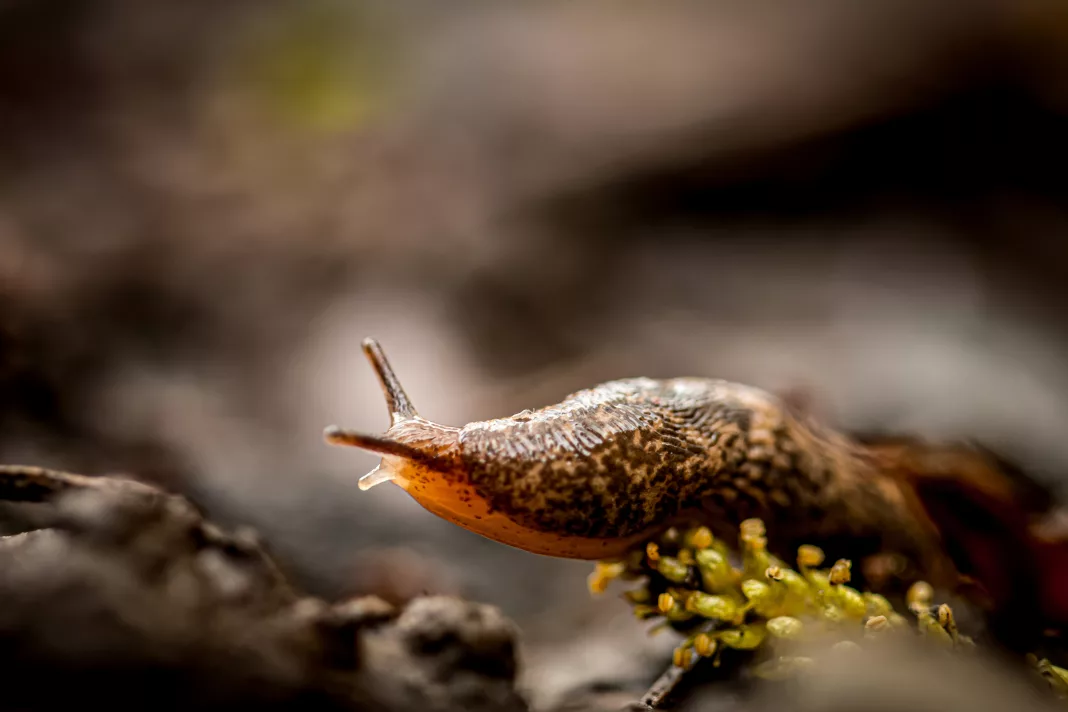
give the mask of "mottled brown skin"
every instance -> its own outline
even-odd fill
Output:
[[[928,539],[923,523],[913,518],[900,494],[849,441],[830,433],[818,433],[787,414],[770,394],[738,384],[706,379],[632,379],[608,383],[567,397],[560,405],[506,419],[468,425],[458,432],[462,467],[477,494],[495,509],[533,529],[610,542],[652,533],[674,522],[703,522],[731,541],[742,519],[762,517],[781,541],[822,540],[836,537],[892,539],[889,543],[912,553]]]
[[[394,425],[381,437],[328,429],[328,441],[384,452],[383,464],[418,502],[434,513],[489,538],[539,554],[584,559],[616,558],[670,525],[688,522],[703,523],[731,541],[742,519],[761,516],[767,523],[774,547],[784,551],[802,542],[826,544],[834,554],[860,556],[890,549],[918,559],[936,549],[932,528],[868,449],[835,432],[802,421],[773,396],[758,389],[719,380],[692,378],[657,380],[642,378],[615,381],[573,394],[557,405],[457,428],[430,423],[416,415],[377,344],[370,340],[364,346],[386,390]],[[924,567],[939,568],[938,562],[925,560]]]

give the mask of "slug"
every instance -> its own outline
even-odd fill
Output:
[[[619,558],[667,527],[684,523],[704,523],[720,536],[731,537],[740,521],[757,516],[767,522],[771,546],[788,555],[798,543],[818,543],[834,555],[858,559],[881,552],[897,552],[913,561],[931,579],[956,573],[939,543],[939,528],[926,511],[912,483],[922,478],[988,493],[998,503],[1015,497],[996,463],[983,451],[969,448],[929,446],[909,441],[863,441],[809,421],[766,391],[722,380],[694,378],[616,380],[572,394],[556,405],[454,428],[420,418],[377,342],[368,338],[362,346],[381,383],[393,424],[380,436],[331,427],[324,432],[328,443],[358,447],[382,455],[381,464],[359,481],[361,490],[392,481],[433,514],[490,539],[537,554],[585,560]]]

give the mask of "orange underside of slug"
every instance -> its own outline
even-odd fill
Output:
[[[425,509],[443,519],[496,542],[539,555],[561,558],[584,560],[603,560],[623,557],[648,538],[650,532],[641,532],[630,537],[614,538],[592,538],[551,533],[527,527],[496,511],[491,512],[488,503],[467,486],[445,481],[439,475],[425,474],[409,466],[393,477],[393,482],[402,488]]]

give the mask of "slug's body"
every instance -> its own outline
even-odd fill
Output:
[[[1068,629],[1068,515],[1059,514],[1047,492],[986,450],[964,445],[937,445],[910,438],[852,437],[810,422],[765,391],[723,381],[699,378],[618,380],[573,394],[558,405],[456,428],[436,424],[418,417],[376,342],[367,339],[363,346],[383,385],[393,423],[382,437],[328,427],[327,441],[382,453],[382,464],[360,481],[361,489],[392,479],[432,513],[490,539],[538,554],[577,559],[619,559],[674,525],[702,524],[730,543],[741,521],[758,516],[767,523],[769,551],[791,561],[800,543],[821,546],[830,557],[860,561],[856,578],[876,588],[923,578],[938,587],[957,588],[989,611],[988,630],[1005,645],[1023,650],[1038,641],[1045,629]],[[906,562],[906,570],[864,565],[886,561]]]
[[[481,535],[537,554],[580,559],[606,559],[620,556],[675,522],[700,522],[727,536],[745,518],[761,517],[781,543],[847,541],[856,546],[918,554],[931,542],[931,525],[913,511],[906,496],[868,450],[835,433],[818,430],[796,418],[772,395],[756,389],[719,380],[692,378],[657,380],[642,378],[615,381],[571,395],[558,405],[456,428],[431,423],[417,416],[376,342],[368,340],[364,347],[383,384],[394,423],[382,437],[329,428],[327,440],[383,453],[382,465],[360,482],[365,487],[387,480],[396,482],[429,511]]]

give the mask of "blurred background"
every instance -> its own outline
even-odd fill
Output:
[[[330,423],[376,432],[389,424],[384,402],[358,344],[366,335],[379,338],[422,415],[455,426],[557,402],[574,390],[622,376],[712,376],[808,396],[820,414],[843,427],[976,439],[1016,460],[1056,489],[1068,470],[1068,11],[1060,0],[786,0],[631,3],[379,0],[3,0],[0,17],[0,460],[95,473],[131,473],[189,494],[222,523],[254,525],[307,590],[332,598],[374,591],[401,600],[424,591],[453,592],[498,605],[524,629],[524,683],[539,706],[651,674],[675,641],[645,636],[621,602],[588,600],[585,565],[540,558],[485,541],[428,515],[396,487],[358,491],[355,481],[377,463],[372,455],[325,446],[320,433]]]

